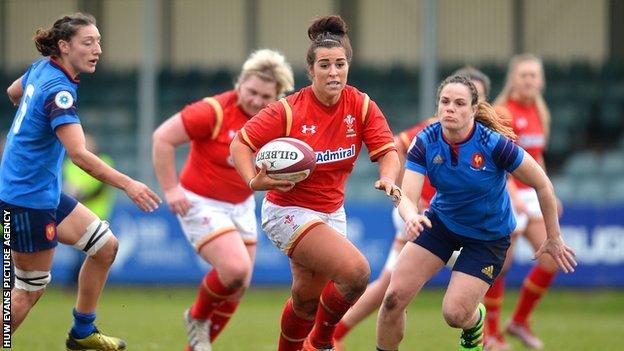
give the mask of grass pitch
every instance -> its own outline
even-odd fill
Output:
[[[124,338],[130,351],[173,350],[184,350],[186,338],[182,322],[182,312],[193,300],[196,288],[175,286],[156,288],[128,287],[106,288],[99,307],[97,325],[106,333]],[[624,291],[554,290],[542,302],[534,316],[533,330],[545,341],[547,350],[595,350],[600,351],[623,350],[624,320]],[[263,351],[276,350],[276,342],[279,331],[279,320],[283,304],[289,293],[287,289],[254,287],[249,291],[231,322],[212,347],[216,351],[222,350],[235,351],[244,350]],[[52,287],[42,298],[12,339],[14,350],[64,350],[64,338],[71,324],[71,311],[76,293]],[[412,303],[409,310],[406,335],[400,350],[457,350],[459,331],[446,326],[441,315],[442,290],[430,289],[422,292]],[[372,315],[348,335],[345,344],[347,351],[375,350],[375,325],[376,315]],[[504,306],[503,321],[510,315],[517,297],[516,291],[507,294]],[[511,340],[515,350],[526,350],[515,340]]]

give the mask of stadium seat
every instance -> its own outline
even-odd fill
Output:
[[[578,180],[581,178],[593,177],[598,174],[600,165],[600,159],[596,153],[591,151],[584,151],[579,153],[575,154],[568,160],[564,166],[564,173],[569,176],[573,177]]]
[[[604,203],[606,197],[608,192],[605,180],[597,177],[588,177],[577,181],[577,185],[575,188],[574,201],[578,203],[588,203],[597,204]]]
[[[572,178],[564,176],[557,176],[551,178],[555,191],[556,195],[560,198],[562,202],[566,203],[574,201],[576,190],[575,182]]]
[[[624,178],[624,150],[614,150],[606,153],[602,156],[601,162],[601,166],[600,171],[603,176],[613,178]]]

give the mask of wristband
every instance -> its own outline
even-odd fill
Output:
[[[252,184],[252,182],[254,178],[251,178],[248,183],[248,187],[253,191],[255,191],[255,189],[253,189]]]

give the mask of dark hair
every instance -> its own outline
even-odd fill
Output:
[[[504,125],[493,107],[488,102],[478,102],[478,92],[476,87],[470,79],[470,78],[464,75],[452,75],[443,80],[438,88],[436,96],[436,110],[437,110],[439,103],[441,91],[447,84],[457,83],[468,87],[471,95],[471,106],[478,106],[474,118],[487,127],[494,130],[499,133],[510,139],[515,140],[516,136],[512,128]]]
[[[452,75],[462,75],[467,77],[471,80],[480,82],[484,87],[484,94],[485,92],[484,100],[488,100],[491,89],[491,82],[489,78],[486,74],[479,70],[471,66],[465,66],[455,71]]]
[[[69,41],[77,32],[80,27],[91,25],[96,25],[96,20],[92,15],[80,13],[79,12],[72,15],[67,15],[55,21],[52,27],[45,29],[41,28],[37,30],[33,38],[37,49],[43,56],[60,56],[60,51],[58,45],[58,41],[61,40]]]
[[[309,67],[313,66],[316,56],[315,50],[320,47],[327,48],[340,47],[344,48],[347,60],[350,64],[352,57],[352,49],[349,38],[347,34],[347,25],[341,17],[336,15],[329,15],[331,16],[317,17],[308,28],[308,36],[312,42],[311,43],[307,53],[306,62]]]

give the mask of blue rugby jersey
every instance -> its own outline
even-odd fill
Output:
[[[408,152],[406,164],[407,169],[427,175],[437,192],[431,203],[430,208],[450,230],[460,235],[486,241],[495,240],[509,235],[517,225],[512,210],[509,196],[506,190],[506,173],[514,171],[520,164],[524,156],[524,151],[507,138],[477,122],[470,135],[465,141],[452,145],[443,138],[441,125],[439,122],[429,126],[418,134]]]
[[[14,205],[36,209],[53,209],[58,206],[62,182],[61,171],[65,150],[55,133],[55,128],[63,124],[80,123],[76,110],[76,106],[78,82],[74,80],[55,62],[49,58],[42,58],[31,65],[22,78],[23,96],[8,134],[0,169],[0,200]]]

